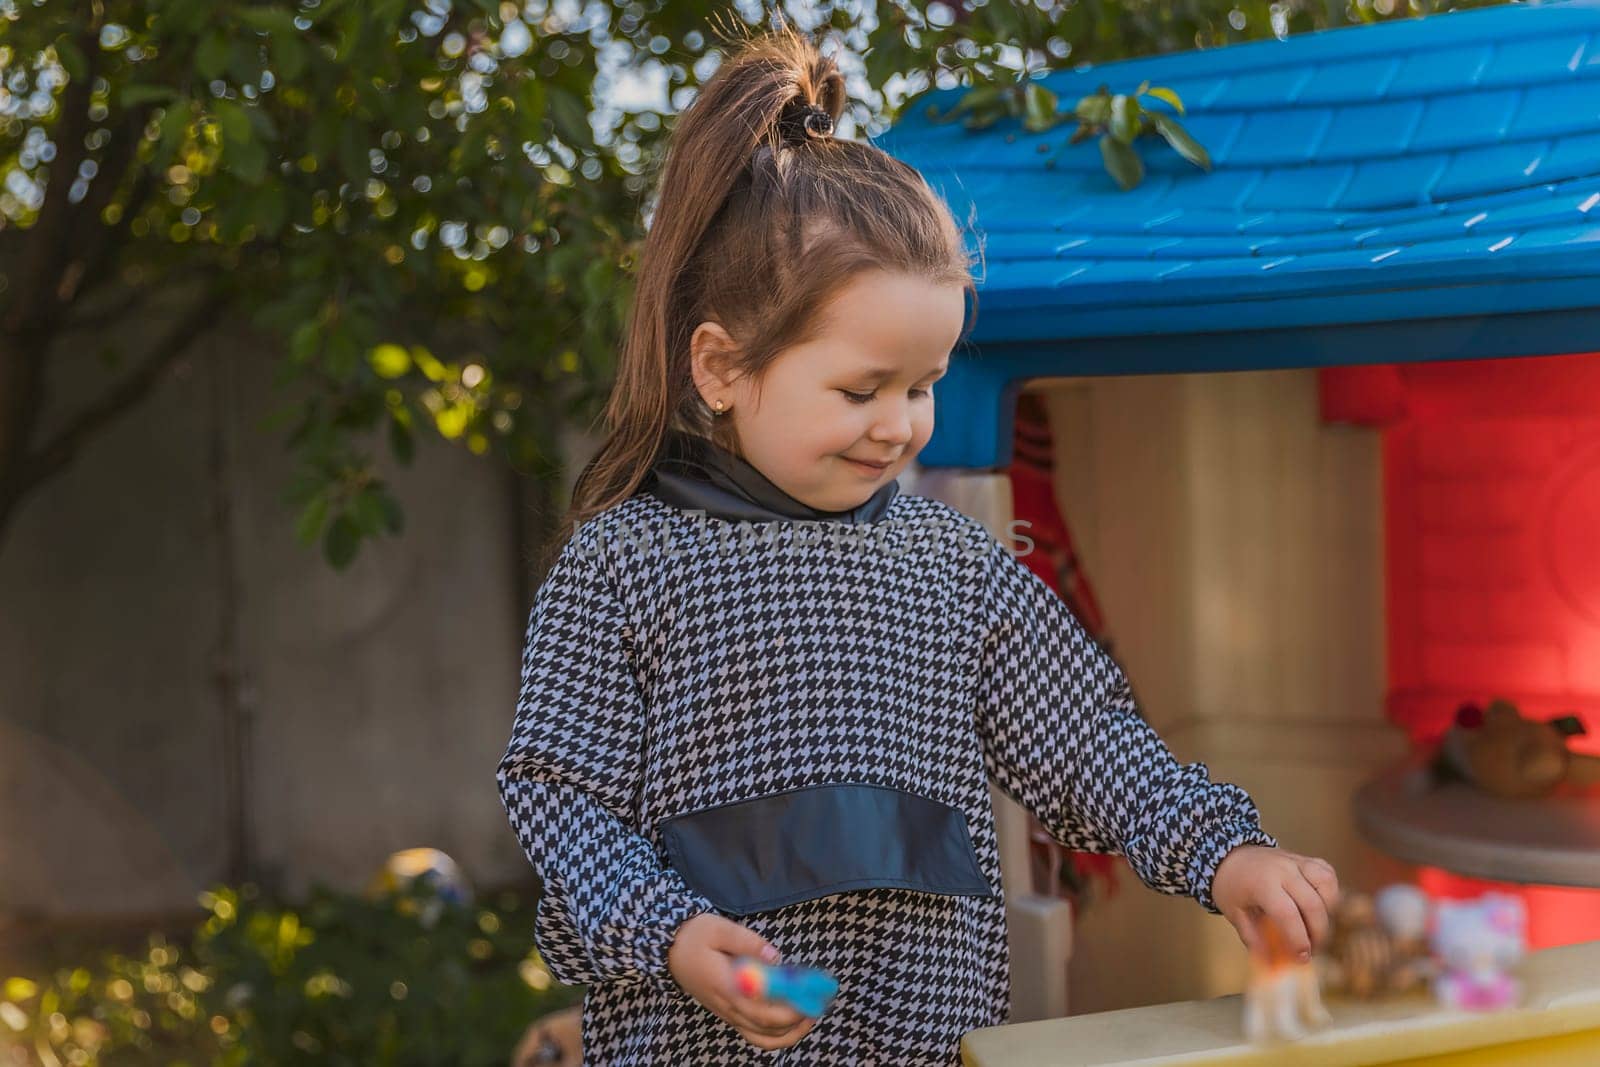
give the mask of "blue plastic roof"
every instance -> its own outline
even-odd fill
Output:
[[[1101,85],[1131,93],[1142,80],[1176,89],[1190,112],[1182,121],[1213,157],[1213,171],[1199,171],[1154,137],[1137,142],[1148,171],[1143,185],[1125,193],[1107,176],[1095,141],[1066,147],[1073,123],[1036,135],[1007,119],[981,132],[929,121],[918,105],[873,143],[917,167],[963,220],[974,212],[973,244],[983,246],[974,354],[958,359],[938,396],[937,432],[920,459],[927,465],[994,467],[1009,462],[1009,395],[1030,377],[1236,369],[1600,351],[1600,0],[1562,0],[1460,12],[1057,72],[1042,80],[1066,108]],[[922,98],[945,111],[966,91],[952,88]]]

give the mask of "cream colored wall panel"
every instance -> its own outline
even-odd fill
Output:
[[[1359,842],[1349,815],[1349,796],[1360,781],[1403,748],[1403,739],[1383,719],[1384,664],[1381,473],[1378,439],[1371,431],[1322,424],[1313,371],[1085,379],[1043,387],[1055,434],[1058,495],[1114,642],[1147,717],[1183,760],[1205,760],[1216,779],[1237,781],[1255,796],[1268,829],[1293,850],[1326,855],[1349,885],[1373,885],[1403,873]],[[1118,895],[1093,901],[1077,926],[1070,999],[1075,1013],[1218,995],[1242,985],[1244,956],[1232,926],[1186,899],[1152,894],[1124,868]]]

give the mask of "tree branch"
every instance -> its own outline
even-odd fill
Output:
[[[131,223],[146,203],[154,185],[154,178],[148,166],[137,158],[137,154],[144,127],[152,110],[148,105],[133,110],[123,125],[122,135],[114,140],[72,224],[75,238],[70,246],[77,255],[66,265],[65,276],[75,280],[71,291],[63,294],[68,302],[76,295],[81,295],[103,281],[102,274],[126,238]],[[126,202],[116,224],[102,222],[103,211],[112,201],[130,170],[134,170]]]
[[[146,286],[127,285],[119,296],[107,297],[97,308],[89,298],[111,284],[114,279],[106,281],[85,293],[73,315],[59,324],[55,336],[59,338],[71,334],[101,330],[118,324],[128,312],[142,301],[155,299],[162,293],[192,285],[200,285],[213,280],[218,269],[217,264],[208,262],[182,271],[162,275],[159,279]]]
[[[166,286],[164,281],[155,285],[142,287],[138,286],[129,286],[122,296],[93,311],[81,311],[62,323],[57,332],[57,336],[88,331],[96,331],[120,321],[128,311],[142,300],[149,299]]]
[[[20,497],[68,466],[84,443],[124,411],[142,400],[159,382],[164,372],[200,338],[205,334],[227,302],[223,295],[213,292],[173,323],[148,353],[140,365],[97,402],[83,411],[64,429],[38,449],[24,457],[13,494]]]

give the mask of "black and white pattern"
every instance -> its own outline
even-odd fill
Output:
[[[666,967],[667,948],[684,918],[716,908],[669,867],[657,827],[672,815],[814,784],[848,782],[885,785],[942,801],[964,812],[981,870],[1001,890],[995,823],[986,781],[991,776],[1070,848],[1126,854],[1139,877],[1159,892],[1190,895],[1211,910],[1210,878],[1225,852],[1241,843],[1274,844],[1242,789],[1210,780],[1204,764],[1180,764],[1135,710],[1125,678],[1048,587],[977,522],[939,501],[903,494],[870,523],[734,522],[683,511],[643,493],[613,507],[580,530],[540,587],[530,618],[515,725],[497,779],[511,824],[545,888],[537,913],[537,945],[558,981],[588,985],[583,1021],[586,1064],[958,1065],[961,1035],[1008,1018],[1009,980],[1003,899],[874,887],[819,897],[737,919],[779,947],[786,961],[824,967],[841,981],[833,1007],[799,1043],[785,1050],[761,1051],[679,989]]]

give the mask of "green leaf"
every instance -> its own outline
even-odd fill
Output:
[[[440,435],[448,439],[459,438],[465,431],[472,413],[471,405],[457,403],[446,407],[435,413],[435,426]]]
[[[226,71],[237,85],[255,84],[259,82],[263,68],[263,64],[259,49],[254,41],[240,39],[233,42],[230,48]]]
[[[351,502],[350,513],[353,520],[362,534],[370,536],[375,536],[382,532],[386,523],[386,516],[379,490],[369,487],[355,496]]]
[[[296,536],[303,545],[309,546],[314,543],[321,531],[328,512],[328,498],[325,493],[314,496],[302,511],[296,522]]]
[[[319,24],[326,21],[354,0],[327,0],[307,15],[315,23]]]
[[[203,37],[195,52],[194,65],[197,72],[208,81],[220,77],[226,70],[231,54],[231,43],[228,37],[220,31],[213,30]]]
[[[612,274],[612,264],[604,258],[595,258],[585,270],[582,279],[582,289],[585,297],[591,305],[599,305],[604,301],[611,288]]]
[[[292,333],[290,344],[291,357],[297,363],[303,364],[310,363],[317,355],[321,348],[322,326],[318,319],[312,318],[301,323]]]
[[[300,32],[294,23],[294,13],[284,8],[267,6],[263,7],[253,7],[239,6],[231,12],[232,17],[253,29],[274,35],[295,36]]]
[[[384,343],[376,346],[369,351],[368,361],[380,378],[395,379],[405,376],[411,370],[411,357],[405,347],[392,343]]]
[[[250,140],[252,133],[251,123],[244,107],[235,101],[219,99],[214,102],[213,107],[225,139],[225,143],[231,144]]]
[[[324,556],[335,569],[344,570],[356,556],[360,541],[360,530],[348,514],[341,514],[328,527],[323,540]]]
[[[156,170],[164,170],[187,139],[189,126],[193,117],[193,104],[187,99],[178,99],[166,110],[159,124],[159,140],[152,162]]]
[[[1177,120],[1163,114],[1152,114],[1156,129],[1185,159],[1204,170],[1210,171],[1212,163],[1208,153]]]
[[[123,107],[130,108],[146,103],[156,103],[168,101],[177,96],[177,91],[171,86],[135,83],[122,86],[119,91],[119,99]]]
[[[1141,158],[1132,147],[1108,133],[1100,137],[1100,145],[1105,168],[1125,191],[1137,186],[1143,180],[1144,168]]]
[[[80,81],[88,76],[88,64],[82,51],[70,37],[64,36],[55,41],[55,49],[59,60],[73,80]]]
[[[287,221],[289,206],[285,189],[278,183],[261,184],[254,195],[253,211],[255,223],[261,235],[267,238],[274,238],[281,232]]]
[[[265,177],[268,157],[265,147],[258,142],[251,141],[234,146],[228,154],[227,161],[229,170],[248,183],[254,185],[259,185]]]
[[[1112,98],[1109,125],[1110,134],[1125,145],[1131,145],[1140,130],[1142,110],[1136,97],[1119,94]]]
[[[1051,128],[1057,121],[1057,95],[1036,82],[1030,82],[1024,91],[1026,112],[1024,127],[1033,132],[1039,132]]]
[[[391,534],[398,535],[403,532],[405,523],[404,513],[397,499],[392,495],[385,492],[379,498],[382,514],[383,527]]]
[[[545,117],[546,103],[543,83],[537,79],[528,79],[522,89],[521,107],[527,129],[537,130]]]
[[[339,141],[338,152],[340,165],[347,179],[353,182],[364,184],[371,175],[371,167],[366,147],[362,142],[362,132],[354,123],[350,123]]]
[[[333,329],[327,336],[323,355],[327,371],[336,378],[342,380],[350,378],[361,360],[362,350],[360,342],[351,329],[342,325]]]
[[[281,80],[291,82],[298,80],[306,71],[309,60],[309,53],[304,43],[297,37],[278,34],[271,37],[270,53],[275,74]]]
[[[1111,97],[1107,94],[1098,93],[1083,96],[1075,106],[1074,113],[1084,123],[1092,125],[1103,125],[1109,121],[1111,112]]]
[[[588,120],[588,110],[578,96],[565,90],[551,87],[546,92],[547,106],[557,134],[568,145],[576,147],[591,143],[595,136]]]
[[[185,36],[191,35],[203,25],[211,11],[211,0],[169,0],[160,10],[159,23],[164,31],[178,31]]]
[[[966,112],[982,110],[1000,102],[1001,87],[993,85],[980,85],[963,94],[949,110],[939,114],[936,108],[930,105],[930,118],[937,122],[952,120],[957,116]]]
[[[414,457],[414,438],[409,428],[399,418],[391,417],[388,424],[388,436],[391,452],[402,465],[410,466]]]
[[[1153,87],[1143,91],[1143,95],[1151,96],[1170,104],[1180,115],[1185,113],[1185,109],[1181,99],[1177,93],[1170,89],[1162,87]]]

